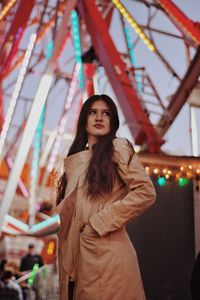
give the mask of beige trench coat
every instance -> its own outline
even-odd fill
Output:
[[[113,190],[111,194],[102,196],[95,200],[92,200],[86,197],[84,180],[89,161],[91,154],[90,150],[80,152],[66,158],[64,162],[68,184],[66,189],[65,198],[57,207],[57,211],[60,215],[61,224],[58,236],[58,249],[59,271],[60,289],[59,300],[68,300],[68,282],[71,277],[75,282],[75,291],[74,300],[145,300],[145,296],[136,254],[135,250],[128,236],[124,226],[129,220],[133,219],[145,211],[155,200],[155,191],[152,183],[149,177],[140,163],[136,154],[132,155],[132,149],[127,140],[118,138],[113,141],[115,150],[114,155],[114,159],[118,165],[118,171],[121,178],[116,178]],[[91,224],[83,226],[87,223]]]

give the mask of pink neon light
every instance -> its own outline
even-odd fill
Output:
[[[29,194],[21,178],[19,178],[18,185],[20,189],[23,194],[24,197],[28,197],[29,195]],[[10,169],[11,169],[14,164],[12,159],[11,157],[7,157],[7,162]]]

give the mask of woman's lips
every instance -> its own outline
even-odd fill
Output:
[[[102,129],[104,126],[100,124],[96,124],[94,127],[98,129]]]

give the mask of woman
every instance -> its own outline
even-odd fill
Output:
[[[116,106],[110,97],[106,95],[94,95],[84,103],[79,116],[76,135],[64,164],[65,171],[58,184],[57,203],[57,210],[60,215],[59,248],[58,256],[59,260],[60,300],[72,299],[72,292],[70,287],[74,285],[73,294],[73,300],[144,300],[145,296],[135,251],[126,232],[124,225],[130,220],[144,212],[155,201],[155,192],[152,182],[139,162],[131,144],[125,139],[116,138],[116,132],[119,126],[119,121]]]

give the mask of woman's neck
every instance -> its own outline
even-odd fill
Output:
[[[98,141],[98,138],[94,136],[88,136],[88,144],[89,148],[93,147]]]

